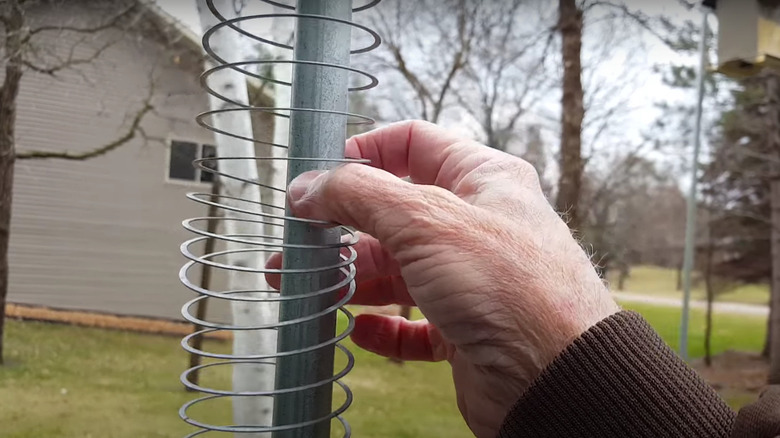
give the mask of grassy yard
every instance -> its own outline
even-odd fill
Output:
[[[72,437],[87,438],[180,437],[190,430],[177,416],[179,406],[194,395],[183,392],[177,377],[185,366],[186,358],[176,338],[33,322],[9,321],[7,329],[7,366],[0,368],[0,436],[7,438]],[[409,363],[401,367],[349,345],[357,356],[357,368],[345,379],[355,392],[355,401],[347,416],[357,437],[471,437],[457,411],[448,367],[444,364]],[[765,326],[765,320],[718,314],[716,318],[715,351],[730,349],[756,351],[761,348]],[[676,345],[679,310],[636,305],[629,307],[644,314],[670,344]],[[702,355],[702,313],[693,312],[691,345],[693,355]],[[229,409],[225,404],[199,413],[217,421],[229,419]],[[224,388],[230,378],[224,372],[204,376],[204,381]],[[227,344],[213,341],[208,348],[227,349]],[[746,400],[733,400],[740,405]]]
[[[177,415],[178,407],[194,396],[183,391],[178,377],[185,367],[186,357],[177,338],[31,322],[8,321],[7,330],[7,352],[8,366],[0,368],[0,434],[3,438],[84,437],[103,438],[134,437],[181,437],[191,430]],[[411,363],[400,367],[381,358],[348,345],[357,357],[357,366],[345,380],[355,393],[355,401],[347,416],[356,437],[412,437],[433,436],[464,437],[471,436],[456,408],[449,370],[445,364]],[[229,423],[230,413],[228,404],[219,404],[191,412],[194,417]],[[229,376],[224,372],[203,374],[203,383],[220,388],[229,385]],[[226,350],[229,344],[213,340],[207,347],[213,350]],[[230,436],[211,434],[207,436]]]
[[[729,350],[757,352],[762,350],[766,331],[766,319],[757,317],[726,314],[715,314],[714,317],[712,346],[714,355]],[[677,349],[679,344],[679,329],[681,314],[680,308],[658,307],[639,304],[624,304],[623,307],[641,313],[652,325],[661,336],[672,348]],[[692,358],[702,357],[704,353],[704,312],[699,310],[693,310],[691,314],[689,338],[689,353]]]
[[[630,277],[626,281],[624,289],[628,292],[650,295],[679,297],[682,293],[677,288],[677,272],[671,269],[648,266],[636,266],[631,269]],[[748,304],[767,304],[769,300],[769,286],[764,284],[750,284],[740,286],[726,293],[720,294],[716,297],[716,301],[745,303]],[[703,283],[699,281],[692,290],[692,298],[704,301],[706,297]],[[609,277],[611,287],[616,288],[618,284],[616,274]]]

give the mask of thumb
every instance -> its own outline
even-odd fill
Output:
[[[454,212],[467,204],[446,190],[435,186],[420,186],[409,183],[381,169],[354,163],[350,163],[328,171],[313,171],[302,174],[293,180],[288,189],[288,201],[293,214],[298,217],[333,222],[353,227],[361,231],[372,235],[384,244],[392,244],[391,240],[402,230],[412,226],[435,232],[430,226],[449,215],[442,214],[447,210]]]

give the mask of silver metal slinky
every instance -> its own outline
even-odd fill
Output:
[[[202,328],[182,339],[183,349],[206,359],[205,363],[187,370],[180,376],[183,385],[203,395],[183,405],[179,412],[183,420],[199,429],[189,437],[219,433],[245,434],[268,433],[277,438],[330,436],[331,419],[341,422],[346,437],[352,434],[342,415],[352,402],[351,390],[340,380],[354,367],[354,356],[340,343],[354,328],[354,318],[344,306],[355,292],[355,233],[345,227],[294,217],[286,207],[255,199],[240,199],[226,194],[188,193],[189,200],[232,214],[186,219],[182,225],[197,236],[181,244],[181,253],[189,260],[180,271],[181,283],[198,295],[182,307],[184,319]],[[227,179],[258,186],[267,191],[284,192],[286,187],[277,187],[227,172],[219,164],[234,160],[250,160],[258,164],[284,159],[288,169],[287,182],[304,171],[328,169],[344,163],[364,161],[343,158],[347,124],[373,124],[372,118],[347,112],[347,93],[370,89],[379,84],[375,76],[349,66],[349,56],[374,50],[381,42],[376,32],[351,20],[352,13],[372,8],[380,0],[372,0],[353,5],[351,0],[298,0],[296,6],[282,1],[260,0],[285,12],[227,19],[208,1],[209,10],[221,22],[203,34],[203,47],[216,66],[202,74],[201,83],[208,93],[222,100],[226,107],[197,115],[198,124],[216,133],[288,151],[287,156],[229,157],[202,158],[193,163],[202,171],[217,175],[222,182]],[[251,78],[293,88],[290,108],[256,107],[224,97],[208,86],[208,76],[227,68]],[[274,401],[274,423],[266,426],[213,424],[195,414],[206,404],[238,397],[271,397]],[[189,376],[202,370],[255,364],[276,367],[275,390],[239,392],[193,384]],[[213,127],[212,117],[235,111],[265,113],[290,120],[290,144],[279,144],[247,137]],[[279,322],[271,324],[240,325],[196,317],[194,308],[203,300],[279,303]],[[273,354],[233,354],[216,352],[194,346],[196,337],[242,331],[272,330],[277,334],[278,348]],[[222,58],[209,44],[213,34],[219,30],[237,32],[251,41],[293,51],[292,60],[262,59],[236,62]],[[281,290],[215,290],[202,287],[193,279],[198,269],[207,266],[215,272],[236,271],[250,275],[282,274]],[[295,44],[290,45],[253,34],[240,24],[278,18],[296,20]],[[229,255],[244,252],[284,255],[281,269],[229,264]],[[229,234],[219,231],[230,221],[283,230],[283,239],[275,233]],[[291,63],[293,74],[290,82],[262,75],[262,66]],[[370,36],[370,43],[362,47],[350,47],[352,30]],[[203,244],[211,238],[227,248],[204,253]],[[336,333],[336,315],[340,311],[348,321],[345,329]],[[334,388],[343,392],[343,403],[333,408],[331,399]],[[344,366],[334,372],[334,356],[342,355]],[[215,220],[222,227],[208,227]]]

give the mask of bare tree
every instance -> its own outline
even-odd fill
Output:
[[[712,211],[711,232],[716,242],[714,268],[719,277],[740,283],[767,282],[771,285],[770,314],[764,353],[770,360],[770,382],[780,381],[780,327],[777,309],[779,272],[777,251],[780,246],[780,185],[778,177],[780,166],[780,89],[777,78],[772,73],[742,80],[735,89],[730,90],[730,98],[720,107],[718,124],[711,136],[712,151],[702,179],[703,192],[709,200],[708,208]],[[727,257],[716,256],[721,252],[727,252]]]
[[[668,230],[649,227],[641,220],[647,215],[642,206],[653,202],[654,198],[663,194],[661,190],[667,182],[667,176],[657,170],[654,162],[642,156],[644,143],[624,153],[603,162],[601,166],[591,166],[583,178],[582,191],[582,230],[583,238],[591,247],[597,269],[603,278],[613,265],[621,269],[619,280],[625,280],[630,262],[630,255],[638,250],[632,246],[640,242],[641,234],[650,231],[655,235],[650,240],[661,241],[663,236]]]
[[[712,318],[713,314],[713,307],[716,293],[713,269],[714,247],[714,243],[712,237],[708,236],[704,252],[704,257],[699,257],[699,264],[704,265],[704,269],[699,268],[703,273],[705,282],[706,300],[705,323],[704,344],[705,356],[704,358],[706,366],[711,366],[712,362],[712,351],[711,344],[713,324]]]
[[[520,157],[532,164],[540,177],[540,181],[544,194],[549,197],[552,191],[552,186],[545,177],[548,163],[548,158],[547,145],[544,140],[542,134],[542,127],[538,124],[530,124],[525,127],[522,140],[525,146],[525,150]]]
[[[243,157],[247,159],[220,162],[221,172],[241,179],[225,178],[220,182],[224,203],[238,210],[246,207],[246,202],[274,202],[269,199],[262,199],[259,186],[243,182],[259,180],[257,163],[251,159],[256,153],[253,143],[244,139],[253,138],[253,122],[249,111],[234,111],[242,105],[249,105],[249,95],[246,77],[238,71],[226,69],[210,75],[209,84],[222,98],[210,94],[209,103],[211,111],[234,110],[215,114],[212,119],[218,131],[227,132],[233,135],[216,135],[215,140],[218,157]],[[274,388],[274,366],[263,363],[245,362],[232,367],[232,389],[237,392],[267,391]],[[273,414],[273,400],[267,397],[237,397],[232,400],[234,423],[245,425],[271,425]],[[278,303],[237,300],[230,303],[234,325],[247,327],[258,324],[272,324],[278,321]],[[238,330],[233,336],[233,354],[239,356],[270,354],[276,353],[276,332],[269,330]],[[223,29],[214,33],[210,40],[211,47],[219,56],[231,62],[243,62],[251,53],[240,33]],[[265,254],[253,244],[228,242],[227,263],[231,265],[257,268],[265,265]],[[228,220],[222,223],[226,236],[264,236],[263,224],[247,219],[247,215],[227,208],[223,213]],[[234,291],[260,291],[269,289],[263,276],[232,269],[228,274],[228,289]],[[228,20],[240,17],[245,3],[228,0],[213,1],[213,7]],[[204,33],[221,22],[210,10],[206,0],[195,0]],[[267,296],[261,292],[253,292],[245,295],[256,298]],[[249,438],[268,435],[263,433],[248,433]]]
[[[3,359],[3,333],[6,298],[8,290],[8,250],[13,192],[14,165],[17,159],[52,159],[85,160],[105,154],[145,134],[141,125],[144,117],[153,111],[152,98],[152,86],[148,96],[131,118],[131,122],[126,131],[110,142],[80,153],[35,151],[16,153],[16,129],[17,100],[24,75],[29,72],[54,76],[67,69],[94,62],[110,47],[117,42],[117,38],[107,38],[105,44],[95,47],[80,43],[103,32],[119,31],[122,36],[145,12],[136,0],[112,3],[110,8],[103,7],[105,18],[98,23],[62,23],[52,24],[31,22],[28,12],[35,7],[50,7],[58,2],[52,1],[20,0],[5,0],[0,3],[0,56],[5,66],[3,82],[0,88],[0,365]],[[63,52],[50,47],[52,41],[63,35],[80,35],[76,43]]]
[[[649,16],[638,10],[633,10],[627,2],[592,0],[559,0],[557,29],[561,37],[561,57],[563,73],[560,126],[559,176],[556,209],[566,218],[571,229],[578,230],[585,226],[583,222],[587,207],[583,206],[582,189],[586,168],[590,162],[604,159],[598,146],[613,127],[621,125],[615,122],[632,110],[628,105],[630,96],[624,91],[634,83],[624,72],[620,80],[606,79],[595,74],[599,61],[615,57],[617,26],[627,24],[653,35],[670,47],[676,47],[685,42],[673,37],[671,21],[664,17]],[[589,26],[596,24],[606,24],[610,27],[599,40],[600,49],[588,59],[584,59],[583,40],[587,17]],[[641,42],[637,40],[629,53],[628,58]]]
[[[373,60],[385,75],[384,82],[402,82],[407,91],[399,93],[398,86],[392,88],[393,95],[383,97],[395,111],[394,117],[422,119],[437,123],[446,110],[462,110],[460,116],[475,119],[486,144],[505,151],[509,141],[516,137],[519,121],[553,84],[552,75],[546,75],[544,61],[552,45],[555,28],[552,24],[554,10],[544,3],[515,0],[504,2],[483,2],[472,0],[423,1],[411,3],[393,0],[382,3],[368,19],[383,37],[383,48]]]
[[[413,2],[389,0],[372,9],[368,19],[371,25],[384,38],[382,47],[373,58],[373,62],[390,75],[385,82],[400,79],[407,87],[406,93],[399,93],[395,86],[391,95],[383,97],[395,110],[394,118],[417,118],[435,123],[439,121],[449,100],[453,97],[455,81],[466,67],[473,52],[473,46],[478,30],[474,17],[482,6],[482,2],[467,0],[424,0]],[[401,306],[400,315],[408,319],[411,315],[411,306]],[[414,105],[410,107],[408,95],[413,96]]]
[[[414,2],[391,0],[381,3],[369,16],[370,24],[383,36],[383,47],[372,60],[387,75],[383,82],[402,81],[407,92],[399,92],[398,87],[392,87],[393,94],[384,98],[400,118],[417,118],[437,123],[448,108],[460,107],[476,120],[484,133],[487,144],[505,151],[510,140],[515,138],[518,122],[549,84],[543,73],[543,59],[550,44],[552,26],[543,26],[541,21],[527,20],[528,16],[538,17],[545,8],[542,3],[517,0],[506,2],[485,2],[474,0],[425,0]],[[409,317],[410,308],[401,308],[401,315]]]
[[[780,77],[773,73],[769,73],[766,78],[766,108],[765,115],[766,142],[774,157],[770,165],[770,219],[771,223],[770,232],[772,261],[771,268],[771,296],[770,307],[773,311],[770,314],[768,326],[769,330],[768,340],[770,361],[769,384],[780,384],[780,310],[780,257],[780,163],[777,158],[780,153]]]
[[[580,190],[584,167],[582,155],[582,126],[585,113],[584,106],[584,92],[581,78],[582,72],[582,63],[581,59],[583,24],[583,12],[577,4],[576,0],[559,0],[559,12],[558,29],[561,35],[561,56],[563,68],[560,160],[560,173],[556,203],[557,210],[564,214],[571,229],[577,230],[581,227],[580,200]]]
[[[706,366],[712,366],[712,341],[714,330],[714,323],[713,319],[714,305],[718,295],[732,291],[741,284],[740,280],[723,275],[726,271],[721,272],[720,268],[725,265],[733,254],[730,250],[729,245],[723,245],[719,236],[723,236],[724,230],[720,228],[729,225],[721,220],[722,204],[728,197],[726,193],[710,192],[704,198],[701,203],[701,210],[698,216],[701,226],[696,240],[697,244],[696,268],[701,274],[704,283],[706,299],[704,337],[704,361]]]
[[[508,2],[495,2],[482,8],[473,19],[478,30],[472,44],[473,54],[464,68],[462,80],[454,87],[459,105],[479,122],[485,144],[506,152],[511,141],[517,138],[519,121],[555,86],[554,75],[547,73],[545,64],[553,45],[555,33],[554,10],[547,3],[516,0]]]
[[[424,0],[413,2],[397,0],[388,0],[371,10],[368,21],[383,38],[383,45],[373,60],[377,66],[395,74],[390,80],[400,77],[414,97],[414,107],[409,106],[405,94],[401,93],[394,86],[393,95],[385,98],[395,108],[396,116],[403,118],[413,117],[437,123],[452,96],[456,79],[468,64],[473,52],[473,45],[479,29],[474,18],[485,5],[481,2],[469,0]]]

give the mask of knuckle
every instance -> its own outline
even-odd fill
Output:
[[[417,119],[413,120],[407,121],[409,129],[414,130],[420,130],[433,129],[437,127],[435,124],[424,120]]]
[[[515,161],[515,171],[521,181],[522,181],[529,186],[540,187],[540,177],[538,172],[536,168],[529,162],[518,157]]]
[[[341,199],[341,195],[359,189],[365,184],[361,184],[365,178],[365,171],[364,166],[354,163],[350,163],[341,166],[330,171],[320,190],[322,196],[326,199]]]
[[[364,227],[364,231],[371,233],[376,225],[378,220],[388,212],[392,212],[399,199],[405,198],[403,186],[397,178],[381,171],[361,164],[350,163],[339,167],[329,172],[327,180],[320,189],[321,202],[327,202],[331,211],[342,220]]]
[[[508,177],[525,187],[532,188],[540,188],[540,177],[535,167],[527,161],[518,157],[512,157],[509,159],[498,162],[494,170],[499,176]]]
[[[490,184],[491,186],[502,187],[506,186],[507,182],[511,182],[513,186],[533,189],[541,191],[541,187],[540,178],[537,171],[533,165],[522,159],[515,156],[502,156],[489,160],[480,165],[467,175],[460,183],[458,187],[460,190],[471,191],[477,191],[484,188],[486,184]]]

